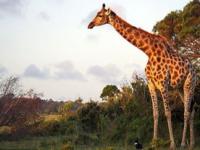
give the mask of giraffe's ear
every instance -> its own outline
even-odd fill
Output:
[[[109,7],[108,10],[107,9],[106,14],[107,16],[111,14],[111,9]]]

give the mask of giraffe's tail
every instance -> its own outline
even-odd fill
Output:
[[[200,109],[200,76],[198,75],[197,74],[196,86],[194,92],[194,94],[193,99],[195,104],[194,105],[195,110],[196,109]]]

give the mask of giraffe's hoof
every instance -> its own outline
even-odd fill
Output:
[[[181,148],[185,148],[186,146],[186,144],[185,143],[181,143]]]
[[[180,148],[181,150],[185,150],[187,148],[186,145],[186,144],[181,143],[181,147]]]
[[[189,150],[193,150],[194,149],[194,145],[190,145],[189,148]]]
[[[170,146],[170,150],[176,150],[176,147],[174,143],[171,143]]]

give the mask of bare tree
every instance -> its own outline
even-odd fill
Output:
[[[40,98],[44,96],[44,94],[40,92],[41,93],[37,93],[34,89],[30,89],[22,95],[25,97],[32,98],[33,99]]]
[[[10,77],[3,79],[0,81],[0,97],[2,97],[10,95],[16,96],[17,95],[21,92],[21,90],[19,82],[19,77],[14,76],[10,76]]]

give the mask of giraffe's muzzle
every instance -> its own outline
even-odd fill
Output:
[[[95,25],[94,22],[92,22],[88,25],[88,29],[92,29]]]

